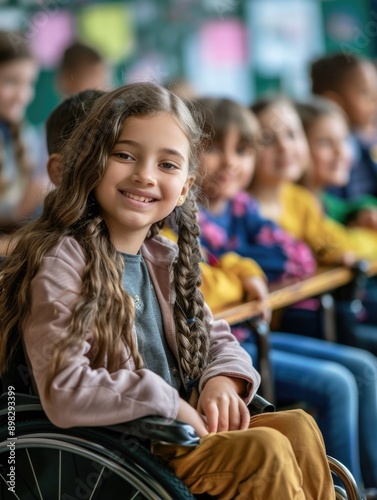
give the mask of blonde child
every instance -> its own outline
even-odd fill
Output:
[[[221,498],[334,498],[332,482],[320,433],[310,417],[299,410],[249,418],[246,405],[258,387],[259,377],[225,323],[214,321],[198,289],[200,282],[198,232],[193,186],[195,182],[195,150],[202,133],[189,110],[181,100],[165,89],[151,84],[135,84],[118,89],[98,99],[82,123],[74,132],[63,151],[64,165],[61,185],[46,197],[42,216],[25,230],[13,253],[2,266],[0,308],[2,318],[0,360],[1,372],[5,371],[12,358],[7,356],[11,329],[17,327],[31,365],[36,386],[47,415],[55,424],[62,427],[113,424],[152,414],[179,419],[192,425],[203,440],[195,450],[169,449],[168,464],[195,494],[206,492]],[[178,228],[178,247],[157,235],[164,219],[174,211]],[[275,481],[263,481],[273,468]]]

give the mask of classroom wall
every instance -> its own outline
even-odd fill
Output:
[[[112,84],[116,85],[139,80],[152,80],[167,84],[184,77],[198,93],[228,96],[247,103],[263,92],[279,90],[297,97],[305,95],[309,89],[307,70],[308,62],[321,54],[340,50],[374,57],[376,53],[377,23],[377,0],[130,0],[126,1],[50,0],[2,0],[0,7],[0,28],[9,31],[21,28],[29,41],[41,67],[35,97],[28,110],[28,119],[34,123],[42,123],[48,114],[61,98],[56,87],[56,70],[64,48],[77,39],[94,46],[104,54],[112,69]]]

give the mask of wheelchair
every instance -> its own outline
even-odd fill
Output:
[[[81,427],[66,429],[55,427],[47,418],[38,397],[32,394],[31,379],[21,348],[17,352],[13,365],[2,381],[4,391],[0,398],[0,498],[4,500],[119,500],[176,500],[214,498],[207,495],[194,496],[164,463],[150,452],[150,443],[156,441],[193,446],[199,445],[199,439],[192,427],[184,423],[159,417],[145,417],[123,424],[105,427]],[[342,481],[344,488],[335,485],[336,499],[362,500],[353,477],[341,463],[329,457],[330,469]],[[274,406],[257,394],[249,407],[251,415],[275,410]]]

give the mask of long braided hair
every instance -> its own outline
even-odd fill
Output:
[[[208,360],[209,339],[204,318],[204,300],[199,288],[201,281],[201,272],[199,264],[203,260],[198,243],[199,239],[199,228],[197,220],[197,206],[194,192],[190,191],[183,206],[178,208],[176,220],[178,235],[178,245],[179,249],[178,258],[174,270],[174,280],[177,297],[174,308],[174,315],[178,333],[177,340],[181,365],[190,382],[198,380]]]
[[[86,331],[91,330],[96,348],[91,363],[93,369],[104,365],[106,361],[109,372],[119,366],[122,347],[126,343],[138,369],[144,364],[136,348],[133,331],[134,307],[132,299],[122,287],[123,259],[113,245],[93,193],[105,173],[107,161],[127,118],[135,116],[150,116],[160,112],[167,112],[173,115],[190,142],[189,175],[195,176],[197,161],[197,149],[201,143],[201,127],[183,101],[165,88],[149,83],[138,83],[125,86],[105,94],[96,101],[84,120],[73,132],[62,151],[64,160],[61,185],[46,196],[42,215],[19,231],[20,239],[13,252],[0,267],[0,315],[2,319],[0,326],[0,375],[8,369],[11,357],[21,336],[21,326],[30,311],[30,286],[44,255],[64,237],[73,236],[82,246],[86,259],[86,266],[83,272],[81,295],[74,307],[72,318],[65,338],[55,347],[47,379],[46,392],[48,397],[53,378],[64,364],[70,350],[81,344]],[[179,230],[178,253],[172,272],[176,291],[175,321],[178,348],[183,375],[192,381],[198,378],[207,362],[209,341],[208,330],[203,318],[203,298],[198,288],[201,282],[199,265],[200,257],[195,199],[191,193],[182,206],[174,210]],[[151,226],[148,237],[152,238],[158,233],[164,222],[160,221]],[[191,323],[188,319],[195,318]]]
[[[9,130],[10,140],[14,154],[16,167],[20,175],[21,182],[26,183],[30,178],[32,171],[32,167],[27,158],[26,149],[21,137],[21,123],[15,122],[9,123],[0,113],[0,121],[5,120]],[[17,47],[15,47],[9,35],[4,32],[0,32],[0,67],[15,61],[32,60],[32,56],[26,44],[20,35],[17,36]],[[0,195],[4,193],[9,186],[9,181],[5,180],[3,175],[4,159],[4,144],[0,144]]]

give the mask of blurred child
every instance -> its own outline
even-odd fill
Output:
[[[61,427],[110,425],[153,414],[179,419],[192,425],[202,439],[197,448],[161,446],[158,452],[194,494],[207,493],[228,499],[238,496],[263,498],[334,498],[333,486],[321,436],[311,417],[297,410],[249,418],[247,405],[258,387],[259,376],[225,323],[214,320],[200,293],[200,254],[194,188],[196,173],[196,150],[202,133],[188,107],[178,97],[161,87],[150,84],[134,84],[120,88],[97,99],[85,119],[75,130],[62,151],[64,161],[60,186],[46,196],[42,215],[24,230],[14,251],[1,266],[0,312],[2,319],[0,342],[0,372],[7,371],[15,344],[22,339],[44,410],[53,423]],[[178,229],[178,246],[157,235],[163,222],[174,210]],[[274,481],[264,481],[273,468]],[[15,328],[19,335],[16,340],[12,334]]]
[[[374,259],[377,254],[377,234],[373,231],[361,228],[347,228],[324,215],[320,202],[307,188],[293,184],[302,176],[309,165],[310,160],[309,155],[303,156],[304,146],[308,152],[307,142],[299,116],[292,103],[285,99],[279,97],[258,101],[252,108],[257,115],[262,128],[261,141],[256,160],[256,170],[250,188],[250,193],[258,200],[261,212],[266,216],[273,220],[295,237],[304,240],[311,248],[315,254],[318,262],[327,264],[340,263],[351,263],[356,259]]]
[[[377,109],[377,73],[376,68],[371,61],[351,54],[338,53],[323,57],[314,62],[311,67],[312,90],[314,94],[330,99],[340,106],[347,116],[352,133],[351,140],[353,161],[349,180],[345,186],[331,191],[340,197],[356,201],[360,196],[367,194],[377,196],[377,165],[375,151],[377,143],[377,138],[365,140],[363,132],[375,121]]]
[[[67,97],[88,89],[104,90],[108,90],[110,86],[110,71],[105,61],[99,52],[95,49],[79,42],[76,42],[67,48],[63,55],[58,69],[57,80],[57,85],[60,93]]]
[[[26,108],[33,96],[35,79],[37,75],[37,65],[30,53],[26,44],[20,42],[15,49],[8,33],[0,32],[0,254],[6,254],[13,229],[36,213],[40,204],[44,187],[44,160],[41,153],[42,144],[34,129],[24,123],[24,116]]]
[[[324,262],[345,261],[349,260],[349,251],[359,258],[366,257],[375,258],[375,232],[356,228],[347,228],[325,216],[319,200],[307,189],[301,186],[294,185],[292,181],[297,180],[297,175],[302,176],[310,161],[309,157],[304,158],[302,154],[303,148],[299,143],[307,143],[300,119],[293,105],[285,98],[272,98],[259,101],[253,106],[262,128],[262,143],[258,150],[256,162],[256,170],[251,186],[251,191],[258,200],[262,211],[271,215],[275,213],[275,220],[294,235],[307,241],[316,253],[318,260]],[[364,463],[363,472],[366,483],[372,486],[376,485],[377,455],[374,450],[377,436],[370,437],[370,424],[368,408],[363,401],[375,401],[376,391],[374,387],[365,399],[360,397],[360,413],[361,458]],[[338,341],[368,348],[373,354],[377,353],[377,343],[374,326],[367,329],[358,329],[352,324],[349,329],[337,327]],[[305,332],[305,326],[310,331],[310,318],[304,313],[304,327],[298,330]],[[292,331],[292,324],[298,324],[297,312],[287,330]],[[360,396],[364,390],[371,389],[368,382],[362,388],[359,384]],[[369,453],[370,460],[369,465],[364,462]],[[375,356],[371,366],[376,366]]]
[[[201,99],[197,101],[207,112],[204,130],[209,135],[214,128],[215,135],[201,162],[203,177],[202,189],[206,199],[200,210],[201,240],[203,247],[217,257],[229,251],[235,251],[241,256],[255,259],[262,268],[270,282],[277,281],[287,278],[301,278],[315,272],[315,263],[310,251],[305,244],[293,238],[274,223],[262,217],[257,204],[245,191],[253,175],[256,143],[259,128],[254,116],[246,109],[229,100],[223,99]]]
[[[83,121],[97,99],[105,94],[105,91],[88,89],[67,98],[53,110],[47,119],[45,129],[48,154],[47,171],[50,179],[55,186],[60,185],[62,174],[63,159],[61,153],[65,144],[79,124]]]
[[[250,189],[259,202],[262,213],[273,219],[297,238],[301,238],[310,245],[320,263],[328,264],[339,263],[349,264],[358,259],[375,259],[377,254],[377,232],[363,228],[346,227],[325,216],[320,199],[306,188],[293,184],[309,169],[310,159],[308,154],[305,159],[299,151],[303,151],[302,143],[307,143],[300,119],[292,103],[285,98],[262,99],[253,106],[262,127],[262,143],[257,153],[256,170]],[[351,327],[339,330],[339,341],[365,348],[377,354],[377,339],[374,333],[374,328],[358,328],[356,324],[346,323]]]
[[[350,165],[350,157],[348,143],[348,128],[346,119],[342,110],[337,105],[326,99],[316,97],[305,103],[296,104],[307,136],[312,160],[309,168],[303,178],[303,183],[318,197],[328,214],[335,216],[342,222],[349,225],[362,227],[377,230],[377,199],[370,195],[364,195],[355,201],[338,198],[324,190],[329,187],[334,186],[342,187],[348,182]],[[377,301],[377,290],[376,277],[367,280],[365,293],[363,299],[363,323],[377,325],[376,305]],[[368,326],[357,327],[368,337]],[[372,331],[369,337],[374,339],[375,335]]]
[[[349,144],[349,129],[347,119],[342,109],[330,100],[317,97],[313,97],[306,102],[296,103],[296,108],[302,121],[310,149],[311,161],[308,169],[304,174],[302,182],[307,187],[320,199],[327,214],[341,223],[371,229],[377,229],[377,198],[370,195],[363,195],[357,200],[349,200],[340,198],[326,191],[327,188],[336,187],[342,188],[348,183],[351,169],[351,154]]]
[[[324,435],[328,451],[348,465],[361,485],[357,429],[357,401],[367,396],[371,406],[361,408],[364,424],[369,417],[371,408],[377,419],[377,368],[374,357],[365,351],[300,336],[281,333],[271,333],[270,340],[272,349],[270,353],[278,402],[289,400],[304,401],[317,409],[317,419]],[[207,201],[205,207],[200,209],[200,220],[203,245],[220,256],[230,250],[246,254],[248,248],[253,249],[254,244],[264,249],[263,258],[259,262],[265,271],[264,264],[270,265],[270,251],[274,256],[275,246],[281,244],[283,250],[288,243],[295,249],[295,241],[272,223],[265,223],[269,233],[281,231],[281,236],[275,240],[259,238],[255,228],[259,228],[264,220],[258,212],[258,206],[243,190],[248,186],[253,175],[255,155],[259,130],[252,114],[240,105],[226,99],[199,99],[198,106],[204,106],[205,116],[204,130],[208,136],[212,132],[212,137],[200,159],[202,174],[202,190]],[[360,387],[359,395],[355,381],[365,377],[366,366],[376,379],[369,388]],[[366,470],[373,469],[377,463],[377,455],[368,451]],[[296,152],[300,159],[307,157],[307,146],[303,133],[303,144],[297,146]],[[241,343],[255,358],[256,348],[246,339]],[[377,484],[377,477],[368,478],[370,487]],[[301,166],[291,164],[296,173],[302,172]],[[343,429],[339,429],[340,422],[346,425]],[[343,408],[338,412],[340,401]],[[256,232],[256,243],[252,238]]]

